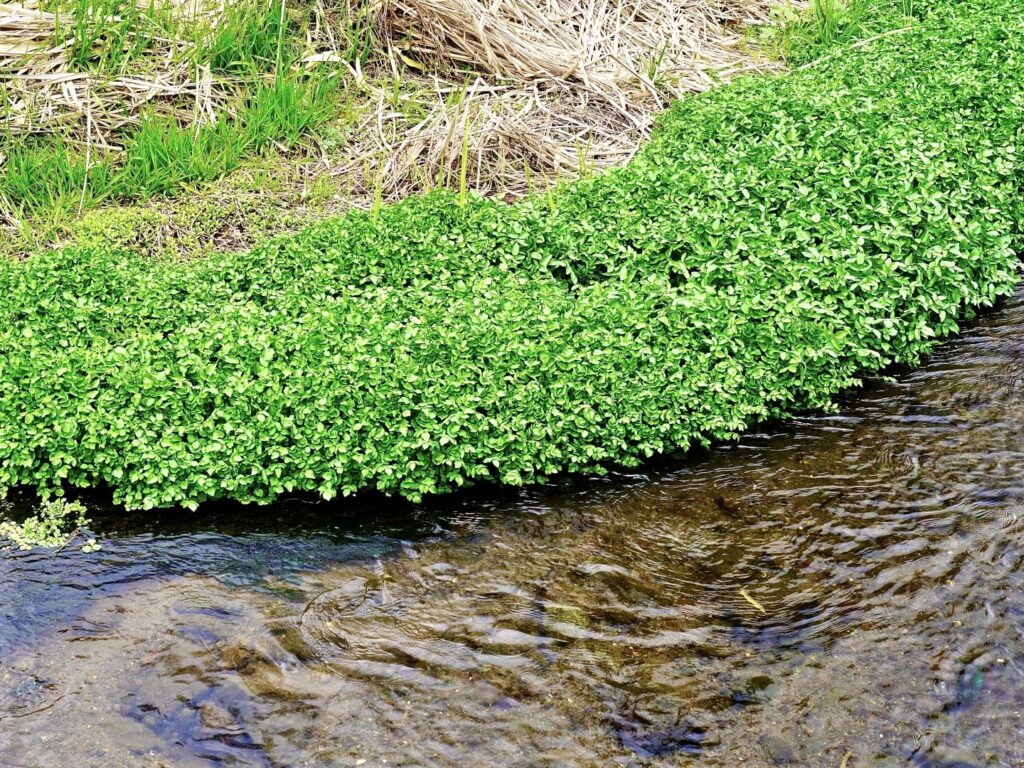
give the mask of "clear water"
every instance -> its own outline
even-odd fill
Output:
[[[940,349],[927,366],[847,396],[836,414],[796,420],[711,451],[600,479],[506,493],[480,491],[419,508],[384,500],[338,505],[287,502],[265,510],[227,507],[135,517],[93,511],[105,548],[99,553],[0,553],[0,762],[1,766],[638,766],[1024,766],[1024,294],[1019,294]],[[8,515],[27,508],[15,498]]]

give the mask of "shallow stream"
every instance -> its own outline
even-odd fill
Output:
[[[105,548],[100,553],[0,553],[0,765],[5,768],[151,766],[613,766],[618,765],[920,767],[1024,766],[1024,293],[1019,293],[939,349],[926,366],[844,396],[836,413],[779,424],[734,444],[595,480],[566,482],[519,492],[479,491],[416,507],[382,499],[331,505],[292,500],[267,509],[227,506],[127,518],[113,511],[91,511]]]

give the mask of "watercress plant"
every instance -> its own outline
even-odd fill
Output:
[[[194,505],[214,497],[266,503],[285,491],[315,491],[327,497],[371,488],[415,498],[484,479],[519,484],[564,472],[597,471],[611,463],[629,465],[658,452],[732,438],[755,422],[829,404],[833,394],[888,364],[917,362],[973,308],[989,304],[1016,285],[1024,212],[1024,6],[1016,0],[964,0],[917,7],[913,25],[894,17],[891,34],[862,41],[787,76],[742,80],[678,103],[665,115],[654,140],[630,165],[512,205],[444,192],[326,221],[296,235],[189,263],[154,260],[132,252],[82,244],[0,266],[0,488],[26,484],[47,493],[69,486],[107,485],[128,506]]]

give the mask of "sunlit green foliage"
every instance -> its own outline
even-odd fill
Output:
[[[892,362],[915,363],[973,307],[989,304],[1016,284],[1024,218],[1024,8],[1015,0],[974,0],[937,6],[906,32],[875,40],[788,76],[738,82],[674,105],[650,146],[625,169],[593,177],[514,206],[445,192],[335,219],[245,253],[224,254],[186,264],[155,261],[129,251],[79,245],[0,268],[0,486],[109,485],[127,505],[147,507],[225,497],[262,502],[296,489],[328,496],[372,487],[414,498],[481,479],[523,484],[563,471],[597,471],[606,463],[632,464],[658,452],[731,437],[757,421],[827,405],[834,393]]]

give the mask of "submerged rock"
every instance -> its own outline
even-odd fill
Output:
[[[986,763],[965,749],[953,746],[939,744],[933,746],[926,752],[924,764],[929,768],[985,768]]]
[[[794,747],[788,739],[776,734],[765,734],[758,740],[767,758],[774,764],[779,765],[792,764],[798,762],[797,754]]]

